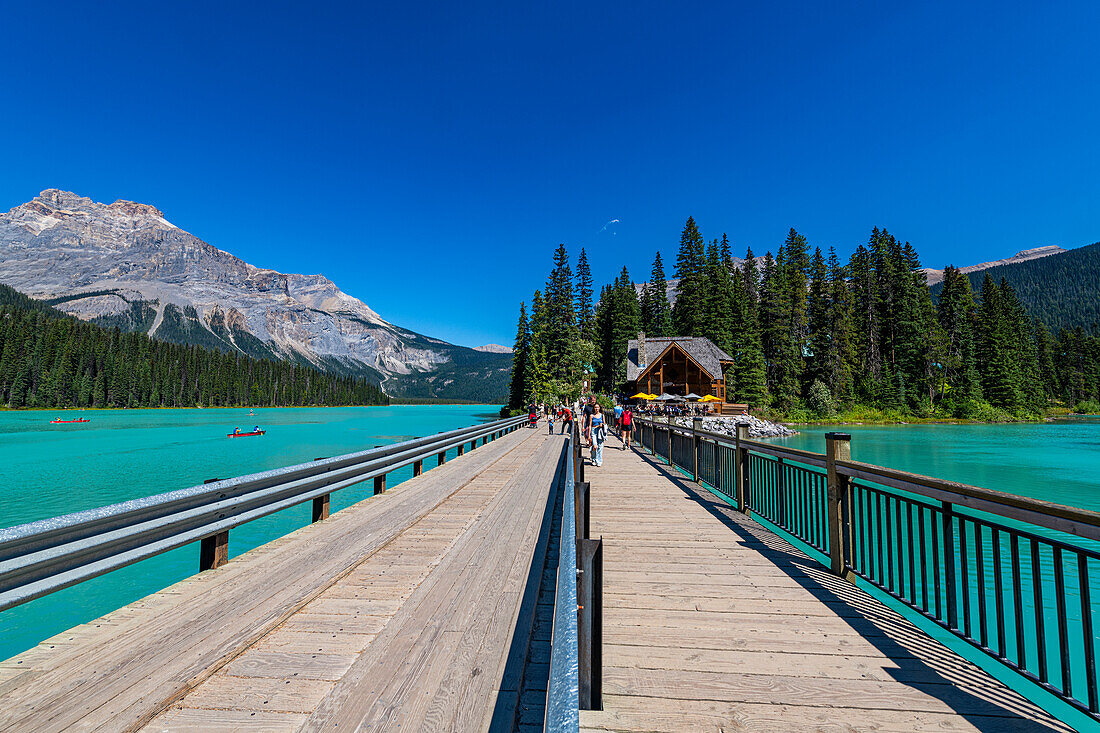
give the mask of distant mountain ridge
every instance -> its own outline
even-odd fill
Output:
[[[106,205],[64,190],[47,189],[30,201],[0,215],[0,281],[74,316],[129,331],[142,331],[161,340],[214,347],[258,357],[296,360],[335,372],[370,376],[395,397],[438,397],[427,377],[445,366],[449,381],[448,399],[464,399],[462,386],[469,381],[478,395],[504,399],[511,363],[510,355],[477,351],[419,334],[387,322],[363,302],[346,294],[323,275],[286,274],[253,266],[173,225],[155,206],[122,200]],[[456,359],[463,367],[455,374]]]
[[[1054,253],[1058,256],[1044,256],[1019,260],[1009,259],[978,270],[965,268],[976,298],[980,298],[981,285],[987,274],[998,284],[1003,278],[1014,290],[1028,314],[1040,320],[1052,331],[1081,327],[1087,329],[1100,327],[1100,242]],[[933,297],[938,298],[943,283],[936,283],[931,288]]]
[[[964,275],[985,270],[1003,265],[1019,263],[1063,253],[1070,251],[1058,246],[1048,245],[1025,250],[1019,252],[1009,258],[960,267],[959,269]],[[943,271],[931,268],[924,268],[929,286],[943,281]]]

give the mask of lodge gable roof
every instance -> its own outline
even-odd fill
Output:
[[[644,341],[645,347],[644,361],[639,362],[639,348],[641,341],[637,339],[628,340],[626,381],[634,382],[674,344],[680,348],[693,359],[712,380],[719,380],[723,378],[722,362],[733,362],[732,357],[712,343],[709,339],[702,337],[646,337]]]

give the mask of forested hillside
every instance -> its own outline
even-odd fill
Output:
[[[310,367],[271,360],[260,360],[212,349],[166,343],[139,333],[125,333],[116,328],[107,329],[66,316],[6,286],[0,286],[0,403],[12,407],[120,407],[285,406],[383,404],[389,401],[379,388],[361,378],[327,374]]]
[[[1100,323],[1100,242],[1055,255],[1025,262],[996,266],[985,271],[968,274],[972,290],[979,290],[986,273],[996,282],[1003,280],[1011,287],[1029,315],[1039,319],[1052,331],[1082,327],[1088,328]],[[943,283],[937,283],[932,289],[933,297],[938,299],[943,289]]]
[[[605,286],[593,310],[591,280],[582,249],[575,282],[564,246],[558,248],[546,287],[534,293],[530,313],[521,305],[510,406],[569,397],[587,364],[595,368],[597,389],[612,394],[624,387],[627,340],[641,330],[652,336],[705,336],[736,360],[725,374],[728,398],[785,417],[825,417],[868,409],[895,416],[1007,419],[1042,415],[1054,400],[1089,411],[1100,407],[1100,332],[1082,327],[1059,329],[1056,336],[1040,321],[1031,317],[1011,281],[995,279],[996,268],[982,272],[980,289],[954,267],[946,268],[938,302],[934,304],[916,248],[877,227],[843,264],[832,247],[825,253],[793,229],[774,254],[767,252],[758,268],[751,249],[740,266],[734,261],[726,235],[706,243],[694,220],[689,218],[681,235],[674,273],[679,280],[676,304],[667,302],[664,264],[659,252],[640,297],[625,267],[614,282]],[[1037,272],[1027,291],[1053,313],[1064,290],[1070,294],[1063,312],[1080,320],[1089,317],[1084,294],[1097,286],[1095,276],[1086,279],[1084,267],[1100,250],[1095,246],[1010,267]]]

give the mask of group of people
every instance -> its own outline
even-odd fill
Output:
[[[545,414],[547,418],[549,434],[554,434],[555,419],[560,423],[560,435],[572,430],[575,421],[579,416],[581,432],[587,448],[591,451],[591,461],[594,466],[601,467],[603,462],[603,452],[608,432],[613,430],[622,442],[622,449],[626,451],[631,445],[631,440],[634,427],[633,412],[630,406],[616,403],[612,410],[605,411],[592,395],[583,400],[576,416],[572,407],[566,404],[561,404],[552,409],[545,405],[532,404],[529,409],[529,427],[537,427],[539,416]]]
[[[654,403],[640,406],[636,409],[639,413],[656,416],[663,416],[667,415],[678,416],[702,416],[714,414],[713,410],[709,405],[703,404],[665,403],[666,404]]]

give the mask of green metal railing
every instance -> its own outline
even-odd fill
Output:
[[[1100,513],[857,462],[850,460],[850,435],[828,433],[823,455],[748,439],[748,425],[739,425],[736,437],[645,419],[636,419],[638,442],[648,451],[691,476],[746,514],[763,519],[813,548],[834,573],[848,578],[856,575],[1085,713],[1100,720],[1095,633],[1100,593],[1096,571],[1100,564]]]

